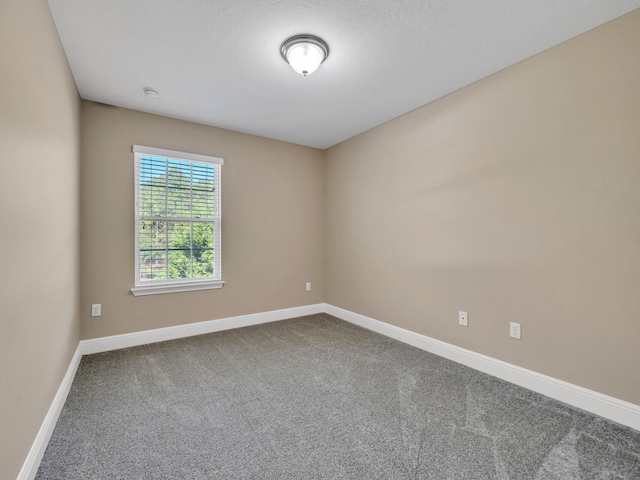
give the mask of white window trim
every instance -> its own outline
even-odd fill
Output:
[[[134,296],[141,296],[157,294],[161,294],[183,292],[222,288],[225,282],[221,280],[217,281],[206,281],[199,282],[194,280],[194,281],[172,285],[168,284],[160,284],[145,286],[131,288],[131,291]]]
[[[135,245],[135,285],[130,292],[135,296],[140,296],[222,288],[225,283],[222,279],[221,274],[219,279],[175,279],[149,285],[138,285],[139,267],[139,247],[137,239]],[[224,165],[224,159],[216,157],[138,145],[132,145],[132,151],[134,155],[143,154],[162,157],[172,160],[188,160],[196,162]],[[215,234],[218,238],[214,241],[214,245],[221,246],[221,197],[220,193],[221,175],[222,170],[218,169],[218,195],[216,205],[216,217],[218,227]],[[135,180],[135,217],[138,213],[139,191],[137,172],[134,176]],[[221,253],[219,247],[215,252],[214,263],[221,273]],[[139,167],[136,159],[135,166]],[[136,223],[134,230],[138,228]]]
[[[136,145],[133,145],[132,149],[133,153],[138,153],[158,156],[174,160],[189,160],[198,162],[219,164],[220,165],[224,165],[224,159],[217,157],[178,151],[163,149],[152,147]]]

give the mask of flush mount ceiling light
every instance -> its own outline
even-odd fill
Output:
[[[281,53],[283,57],[297,73],[306,76],[316,71],[322,62],[328,57],[329,49],[326,43],[320,38],[310,35],[297,35],[286,40],[281,47]]]

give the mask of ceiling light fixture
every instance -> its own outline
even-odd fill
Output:
[[[297,73],[306,76],[316,71],[322,62],[328,57],[329,51],[328,45],[320,38],[310,35],[296,35],[286,40],[281,47],[281,53],[283,57]]]

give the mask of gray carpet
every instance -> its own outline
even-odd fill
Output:
[[[640,479],[640,433],[420,350],[323,314],[84,357],[36,477],[42,479],[158,478],[187,479]]]

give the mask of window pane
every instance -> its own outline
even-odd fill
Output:
[[[214,214],[214,166],[207,164],[193,164],[193,218],[213,218]]]
[[[142,156],[140,160],[140,214],[150,216],[166,216],[166,159],[158,157],[146,156]]]
[[[169,222],[169,278],[173,279],[186,278],[191,278],[191,224],[184,222]]]
[[[152,251],[140,252],[140,281],[143,282],[157,280],[166,280],[166,259],[165,250],[160,251]]]
[[[165,222],[149,221],[144,221],[140,223],[140,255],[139,259],[140,271],[140,281],[162,280],[166,279],[166,248],[165,243],[166,237],[165,226]]]
[[[213,238],[214,230],[214,225],[210,223],[193,223],[193,278],[212,277],[214,272],[213,265],[213,248],[214,242]]]
[[[168,201],[167,208],[169,216],[180,217],[191,217],[191,162],[187,162],[175,160],[168,160]]]

